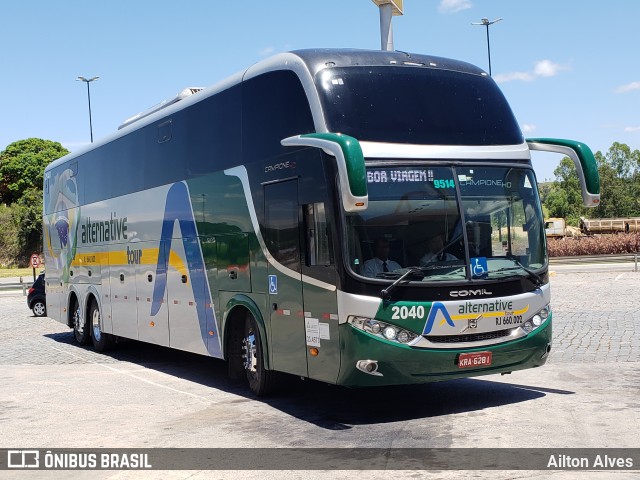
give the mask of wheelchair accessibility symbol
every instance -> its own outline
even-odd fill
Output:
[[[269,293],[272,294],[278,294],[277,277],[276,275],[270,275],[268,276],[269,286]]]
[[[486,257],[472,257],[471,260],[471,269],[472,277],[480,277],[488,273],[488,266]]]

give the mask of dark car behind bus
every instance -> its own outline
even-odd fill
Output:
[[[45,274],[41,273],[37,278],[33,285],[29,288],[27,298],[27,303],[29,307],[33,312],[35,316],[39,317],[46,316],[46,304],[45,285],[44,278]]]

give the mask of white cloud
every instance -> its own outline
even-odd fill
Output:
[[[630,127],[625,127],[624,131],[627,132],[633,132],[640,131],[640,126],[632,127],[628,126]]]
[[[494,75],[493,78],[496,82],[500,83],[504,83],[516,80],[525,81],[531,81],[535,79],[534,75],[528,72],[510,72],[510,73]]]
[[[562,66],[561,65],[545,59],[537,62],[534,67],[534,75],[538,76],[547,77],[551,77],[557,75],[558,71],[559,71],[567,68]]]
[[[472,1],[468,0],[441,0],[437,10],[441,13],[456,13],[473,7]]]
[[[552,77],[558,74],[559,71],[564,70],[568,70],[569,66],[564,66],[545,59],[537,62],[535,64],[532,71],[522,72],[510,72],[493,76],[494,80],[499,83],[504,83],[517,80],[520,81],[532,81],[540,77]]]
[[[640,88],[640,81],[635,81],[637,82],[632,82],[628,84],[618,87],[615,91],[615,93],[624,93],[635,90],[639,90]]]
[[[536,125],[530,124],[522,124],[521,127],[523,133],[527,134],[532,132],[536,130],[537,129]]]
[[[264,48],[257,53],[262,56],[267,56],[273,54],[275,51],[275,47],[271,46],[269,46]]]

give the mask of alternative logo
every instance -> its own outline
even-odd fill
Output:
[[[426,335],[430,333],[432,329],[438,313],[441,313],[444,318],[443,322],[446,321],[451,327],[455,327],[454,321],[453,321],[444,304],[440,302],[434,302],[431,307],[427,321],[422,335]]]
[[[167,273],[169,268],[172,242],[174,241],[173,232],[175,223],[179,224],[188,271],[190,275],[189,279],[195,300],[197,315],[200,323],[201,333],[203,339],[213,336],[215,340],[207,342],[209,353],[218,358],[222,357],[221,347],[213,310],[210,292],[207,283],[206,270],[199,242],[192,240],[198,237],[187,185],[181,181],[171,186],[167,194],[156,268],[156,281],[154,286],[150,316],[157,315],[164,301],[164,295],[167,288]],[[134,261],[139,260],[138,254],[135,253],[127,258]],[[209,334],[211,330],[213,335]]]
[[[451,315],[444,304],[440,302],[433,302],[422,334],[427,336],[432,330],[437,319],[440,326],[446,323],[451,327],[455,327],[455,321],[467,321],[467,326],[461,331],[463,332],[469,329],[474,329],[478,327],[478,321],[483,318],[495,318],[520,316],[526,313],[529,309],[529,304],[519,310],[515,310],[513,301],[501,299],[489,302],[472,302],[468,301],[450,306],[458,311],[455,315]]]

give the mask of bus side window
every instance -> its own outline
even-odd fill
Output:
[[[325,205],[323,202],[319,202],[305,205],[304,210],[305,240],[308,266],[326,265],[330,265],[334,263],[330,246],[331,244],[328,228],[329,228],[326,216]]]
[[[300,224],[301,220],[300,207],[297,200],[297,180],[290,180],[264,186],[265,205],[264,234],[266,245],[276,261],[296,272],[300,272]]]

